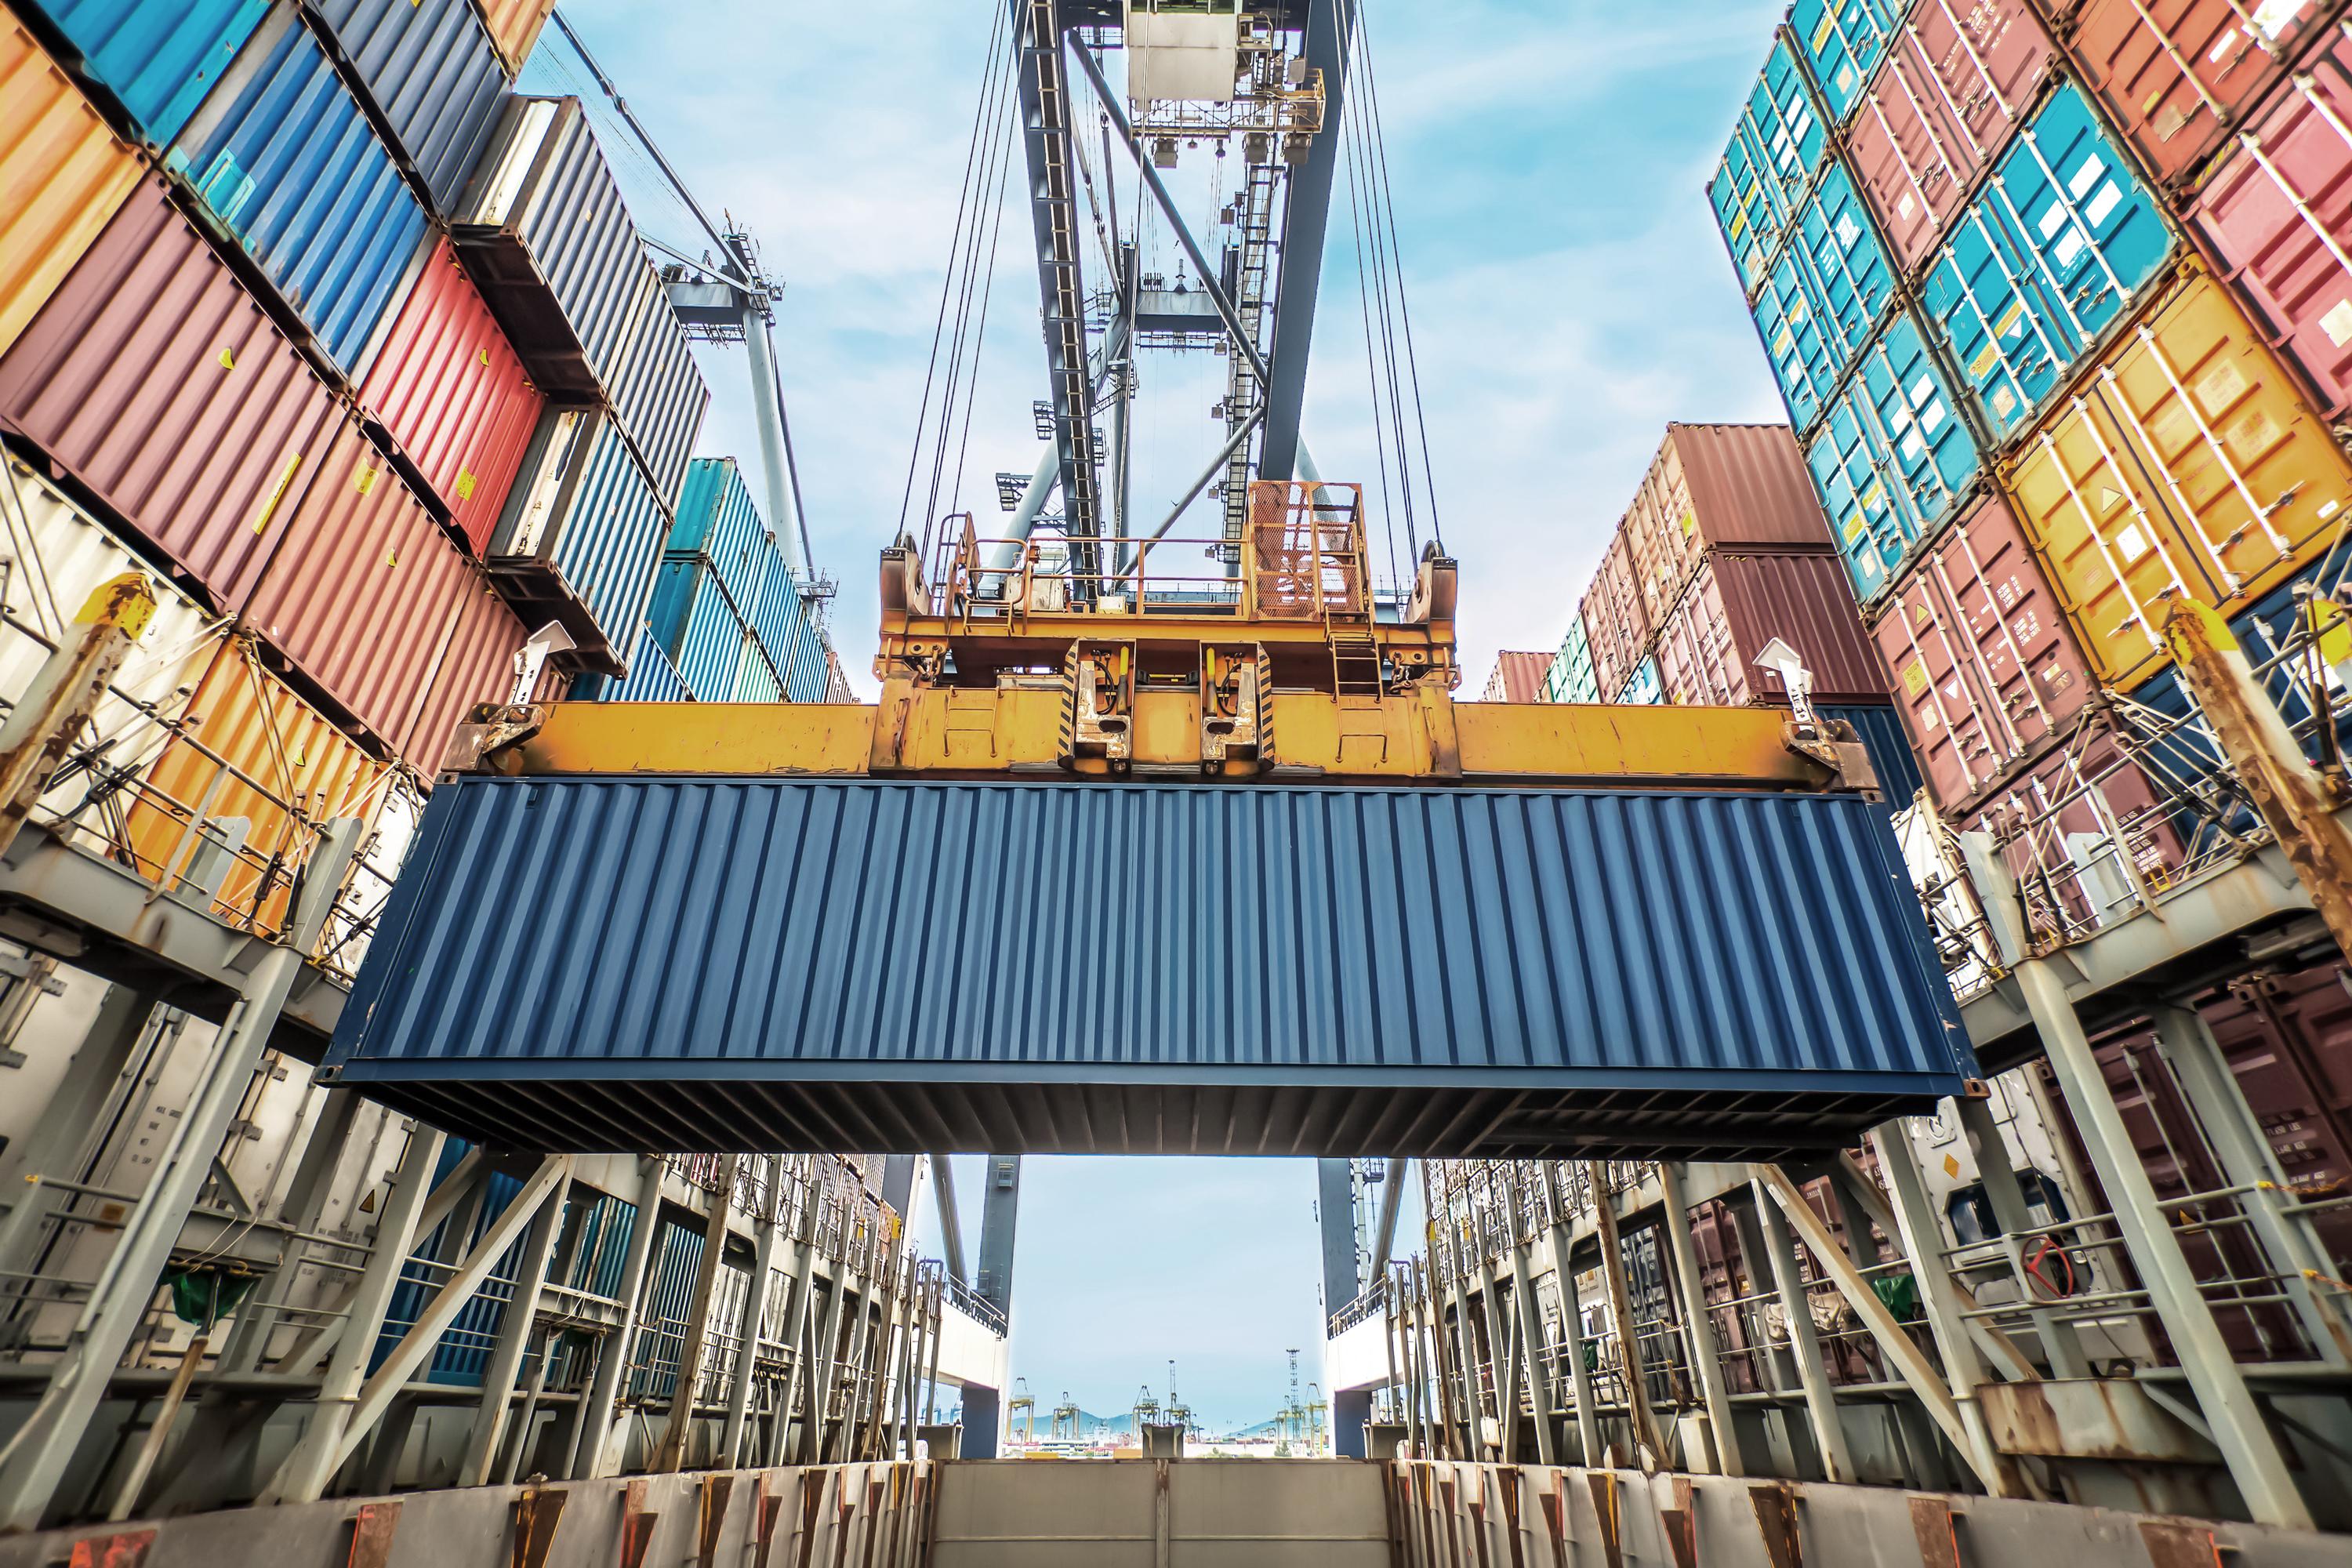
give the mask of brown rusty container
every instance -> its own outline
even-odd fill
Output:
[[[1788,700],[1781,678],[1755,665],[1756,657],[1777,638],[1797,653],[1811,674],[1814,700],[1834,704],[1885,702],[1885,677],[1864,636],[1843,563],[1834,553],[1747,555],[1720,551],[1707,557],[1687,591],[1659,630],[1655,652],[1667,703],[1731,707]]]
[[[1965,811],[1992,785],[2063,735],[2099,688],[2005,498],[1994,493],[1979,499],[1954,528],[1915,562],[1873,626],[1873,636],[1896,704],[1903,709],[1934,800],[1945,812]]]
[[[193,579],[221,610],[243,607],[343,417],[337,400],[152,179],[143,182],[0,363],[0,425],[30,441]]]
[[[431,772],[445,753],[452,704],[503,699],[524,633],[476,564],[453,543],[353,421],[345,423],[330,448],[247,607],[246,622],[355,719],[357,730],[380,750]]]
[[[1497,662],[1485,689],[1482,700],[1501,703],[1535,703],[1546,701],[1545,686],[1555,656],[1549,653],[1505,651],[1497,655]]]
[[[1835,547],[1793,435],[1786,425],[1671,425],[1622,523],[1645,625],[1656,628],[1680,601],[1707,552],[1720,549],[1752,554],[1766,551],[1832,551]]]
[[[140,164],[134,152],[114,136],[94,107],[14,17],[0,11],[0,353],[5,353],[139,183]]]
[[[1580,610],[1591,639],[1594,668],[1602,701],[1612,701],[1646,654],[1651,629],[1643,609],[1626,532],[1622,527],[1612,537]]]

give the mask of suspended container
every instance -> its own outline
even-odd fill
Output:
[[[2094,673],[2103,685],[2128,691],[2152,678],[2169,661],[2160,636],[2166,598],[2182,595],[2235,616],[2320,557],[2339,535],[2352,491],[2352,471],[2326,424],[2313,413],[2219,283],[2193,268],[2136,321],[2003,463],[2004,479],[2019,517],[2050,577]]]
[[[2320,33],[2337,5],[2315,0],[2061,0],[2057,7],[2069,58],[2141,158],[2168,184],[2192,174],[2227,138],[2241,114],[2284,78],[2295,56]]]
[[[1600,700],[1588,637],[1580,614],[1570,616],[1567,635],[1548,675],[1547,700],[1556,703],[1591,704]]]
[[[34,443],[112,513],[190,577],[221,611],[240,610],[343,417],[334,396],[152,177],[138,189],[5,356],[0,358],[0,426]]]
[[[2028,0],[1921,0],[1901,22],[1895,42],[1867,89],[1850,132],[1847,153],[1906,277],[1916,274],[1972,192],[1986,165],[2004,150],[2053,68],[2057,51]]]
[[[772,566],[781,570],[780,559],[734,458],[694,459],[688,468],[666,552],[671,555],[698,555],[708,561],[737,604],[748,607],[756,603]]]
[[[1658,632],[1655,659],[1665,701],[1678,705],[1728,706],[1786,702],[1788,694],[1781,677],[1757,665],[1756,658],[1776,639],[1795,652],[1811,676],[1811,692],[1818,701],[1883,701],[1886,697],[1884,675],[1863,631],[1843,565],[1836,556],[1823,553],[1746,556],[1723,552],[1710,556]]]
[[[2255,121],[2242,131],[2194,195],[2186,219],[2271,346],[2301,373],[2323,416],[2335,422],[2352,415],[2352,42],[2336,36],[2331,47],[2294,76]]]
[[[449,213],[486,146],[508,89],[500,59],[475,9],[465,0],[311,0],[310,10],[327,27],[332,44],[393,132],[395,153],[426,187],[436,214]]]
[[[1656,658],[1643,657],[1622,686],[1614,700],[1619,705],[1661,705],[1665,700]]]
[[[677,493],[710,396],[692,357],[682,326],[655,271],[642,267],[639,297],[622,346],[622,361],[610,380],[607,392],[623,426],[659,492],[668,498]]]
[[[1923,1110],[1976,1071],[1882,806],[1853,795],[919,784],[860,780],[508,779],[465,775],[442,784],[328,1058],[330,1079],[464,1135],[515,1149],[672,1148],[1325,1154],[1370,1146],[1426,1156],[1650,1155],[1698,1149],[1741,1159],[1799,1144],[1830,1151],[1899,1110]],[[1049,912],[1084,928],[1103,970],[1144,981],[1074,999],[1060,944],[1003,940]],[[1167,875],[1148,879],[1050,845],[1156,843]],[[926,931],[926,985],[891,984],[909,930]],[[540,919],[547,910],[594,910],[594,920]],[[1171,983],[1215,964],[1219,984]],[[1223,910],[1223,931],[1185,915]]]
[[[1900,313],[1869,351],[1806,448],[1806,462],[1860,602],[1866,607],[1884,596],[1909,552],[1940,526],[1976,479],[1979,447],[1954,407],[1915,317]]]
[[[2068,627],[2059,598],[2044,576],[2005,497],[1994,491],[1979,496],[1958,524],[1916,560],[1872,629],[1895,699],[1906,710],[1934,800],[1945,811],[1960,812],[2066,733],[2100,688]]]
[[[454,709],[505,699],[525,632],[475,564],[452,543],[354,423],[345,424],[287,528],[247,612],[247,622],[357,721],[357,731],[381,751],[431,772],[444,760]]]
[[[26,8],[46,16],[76,52],[64,63],[114,97],[151,147],[160,150],[170,143],[228,69],[245,41],[269,9],[269,0],[28,0]]]
[[[2140,182],[2078,89],[2068,82],[2051,96],[1997,165],[1996,176],[1955,223],[1922,281],[1920,305],[1947,353],[1969,381],[1991,430],[2001,438],[2029,424],[2045,400],[2119,320],[2138,307],[2145,288],[2173,255],[2173,239],[2158,196]]]
[[[0,354],[5,353],[138,185],[142,166],[136,154],[112,133],[97,110],[14,17],[0,12]]]
[[[1859,102],[1864,89],[1893,39],[1904,6],[1900,0],[1795,0],[1785,24],[1833,124],[1843,124]]]
[[[546,405],[446,239],[439,240],[393,322],[359,395],[362,405],[412,475],[478,554],[487,548]]]
[[[1811,92],[1785,38],[1776,37],[1772,51],[1748,98],[1718,169],[1708,185],[1709,199],[1744,286],[1752,294],[1792,226],[1796,212],[1825,158],[1829,140],[1814,106]]]
[[[487,563],[504,595],[533,627],[553,619],[572,634],[577,648],[565,658],[573,668],[618,677],[625,672],[621,655],[644,621],[670,517],[608,413],[595,408],[550,408],[543,416],[490,544]]]
[[[281,7],[253,34],[218,89],[188,123],[165,157],[166,168],[189,184],[219,226],[256,261],[341,374],[358,382],[394,309],[422,264],[429,238],[429,218],[320,44],[290,7]]]
[[[1778,425],[1691,425],[1672,423],[1623,522],[1649,618],[1658,625],[1674,607],[1709,552],[1723,548],[1745,553],[1825,552],[1832,541],[1807,474],[1804,459],[1789,427]]]
[[[1490,702],[1528,704],[1545,701],[1544,688],[1552,658],[1544,653],[1506,650],[1498,654],[1496,663],[1483,693],[1482,700]]]

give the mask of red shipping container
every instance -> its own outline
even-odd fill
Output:
[[[1667,703],[1728,707],[1787,701],[1787,692],[1780,676],[1757,668],[1755,658],[1776,637],[1799,654],[1811,675],[1813,700],[1829,703],[1881,702],[1886,700],[1884,674],[1863,630],[1846,570],[1837,555],[1740,555],[1724,552],[1710,556],[1659,632],[1656,656]]]
[[[445,237],[437,246],[395,319],[361,390],[361,400],[478,554],[488,545],[545,404]]]
[[[1707,552],[1714,550],[1820,552],[1835,546],[1793,435],[1786,425],[1671,425],[1623,522],[1647,626],[1658,626],[1679,602]]]
[[[1534,652],[1507,651],[1500,653],[1483,696],[1485,701],[1505,703],[1538,703],[1545,700],[1544,689],[1555,655]]]
[[[143,182],[0,363],[0,425],[29,439],[186,574],[226,613],[243,608],[293,508],[299,503],[343,414],[336,399],[154,181]]]
[[[524,639],[520,624],[491,591],[480,569],[452,543],[355,423],[346,420],[320,468],[319,479],[295,510],[246,613],[248,624],[353,717],[381,748],[430,772],[445,753],[452,704],[505,695],[501,675]],[[436,697],[444,684],[466,689]]]
[[[2053,8],[2068,57],[2158,180],[2171,184],[2192,173],[2225,142],[2231,124],[2284,76],[2291,60],[2320,32],[2321,25],[2337,6],[2332,0],[2082,0]]]
[[[1603,700],[1612,700],[1646,653],[1651,630],[1643,608],[1626,531],[1621,526],[1611,541],[1580,610],[1590,635],[1597,681]]]
[[[1907,17],[1865,91],[1851,132],[1850,151],[1858,176],[1908,275],[1919,269],[1977,179],[2026,113],[2055,56],[2055,47],[2026,0],[1922,0]]]
[[[2189,210],[2189,223],[2268,342],[2298,369],[2331,422],[2352,411],[2352,146],[2344,131],[2352,124],[2352,40],[2333,34],[2333,46],[2294,78],[2205,180]]]
[[[2233,979],[2223,994],[2200,1007],[2277,1156],[2289,1183],[2314,1194],[2342,1190],[2352,1179],[2352,994],[2347,994],[2341,964],[2333,959],[2305,967]],[[2340,1237],[2352,1240],[2352,1209],[2324,1217]]]
[[[2043,575],[2006,500],[1998,493],[1980,499],[1959,524],[1915,563],[1874,625],[1874,636],[1895,702],[1904,709],[1933,799],[1946,811],[1963,811],[1993,784],[2063,733],[2098,688],[2068,627],[2060,601]]]

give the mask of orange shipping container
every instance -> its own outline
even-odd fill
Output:
[[[475,0],[509,77],[517,75],[529,56],[539,35],[554,8],[554,0]]]
[[[392,773],[261,666],[250,643],[240,637],[226,641],[187,706],[188,732],[170,742],[142,782],[129,816],[127,837],[141,874],[171,886],[193,874],[213,888],[213,909],[234,922],[273,932],[284,922],[290,880],[316,846],[317,826],[341,816],[373,820]],[[217,824],[239,818],[245,825],[241,845],[229,826],[201,837],[188,830],[199,820]],[[226,867],[203,865],[207,852],[215,862],[229,849]]]
[[[5,352],[138,184],[140,166],[132,151],[114,136],[91,105],[15,18],[0,9],[0,353]]]
[[[2160,640],[2164,599],[2183,594],[2232,614],[2260,599],[2327,549],[2352,499],[2352,472],[2340,447],[2218,282],[2192,268],[2126,331],[2004,463],[2004,477],[2018,514],[2100,683],[2128,691],[2169,663]]]

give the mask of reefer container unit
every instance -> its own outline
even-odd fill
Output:
[[[1956,1091],[1975,1068],[1883,809],[1857,795],[913,783],[859,780],[507,779],[462,775],[440,786],[328,1058],[329,1077],[469,1137],[519,1149],[674,1148],[1318,1154],[1371,1146],[1408,1154],[1769,1157],[1769,1151],[1843,1146],[1874,1122]],[[1107,985],[1074,994],[1062,943],[1028,939],[1042,921],[1086,931]],[[1069,842],[1126,847],[1160,869],[1141,882],[1104,860],[1047,853]],[[905,931],[926,931],[929,984],[899,984]],[[597,910],[593,921],[541,918],[551,910]]]
[[[1832,122],[1843,123],[1856,104],[1893,37],[1904,5],[1901,0],[1795,0],[1786,23]]]
[[[241,609],[278,536],[274,531],[299,500],[343,416],[336,399],[154,179],[145,180],[0,363],[0,425],[35,443],[111,511],[200,584],[219,609]]]
[[[1776,37],[1774,47],[1749,94],[1718,169],[1707,186],[1710,202],[1744,286],[1751,291],[1763,277],[1767,262],[1780,247],[1804,195],[1821,167],[1830,144],[1810,88],[1785,37]]]
[[[2270,342],[2301,372],[2325,416],[2335,422],[2352,413],[2352,147],[2345,130],[2352,124],[2352,42],[2338,35],[2329,50],[2296,74],[2199,187],[2187,219]]]
[[[1980,495],[1956,526],[1926,552],[1902,580],[1872,630],[1896,701],[1906,710],[1934,800],[1946,812],[1963,812],[1996,784],[2066,732],[2100,687],[2070,631],[2060,600],[2046,580],[2005,497],[1995,491]]]
[[[2191,174],[2224,140],[2242,111],[2281,79],[2293,58],[2340,5],[2337,0],[2169,0],[2160,5],[2143,0],[2059,0],[2067,55],[2140,156],[2168,184]]]
[[[750,630],[735,602],[706,560],[692,556],[666,558],[661,564],[646,620],[652,637],[665,649],[689,691],[700,701],[731,700]]]
[[[1588,637],[1580,614],[1571,614],[1564,640],[1548,675],[1547,700],[1555,703],[1590,704],[1601,700]]]
[[[1863,631],[1843,565],[1825,551],[1816,554],[1744,555],[1724,552],[1711,555],[1659,629],[1655,658],[1665,701],[1681,705],[1727,706],[1785,702],[1788,695],[1780,677],[1756,665],[1756,658],[1776,638],[1798,653],[1812,678],[1811,695],[1821,702],[1886,700],[1885,677]]]
[[[135,153],[114,135],[92,104],[12,16],[0,11],[0,354],[5,353],[139,183],[141,165]]]
[[[531,51],[540,32],[555,8],[554,0],[481,0],[481,8],[490,34],[510,78],[519,73]]]
[[[466,0],[310,0],[310,9],[326,26],[333,44],[394,135],[396,153],[424,184],[436,213],[448,215],[486,146],[508,88],[500,60],[476,11]]]
[[[268,11],[269,0],[28,0],[32,7],[47,16],[79,54],[68,62],[114,96],[149,143],[158,150],[170,143],[229,68],[244,42]]]
[[[2028,0],[1920,0],[1901,22],[1895,40],[1869,86],[1850,132],[1849,156],[1906,276],[1916,271],[1971,192],[1986,165],[2003,150],[2050,73],[2057,51]]]
[[[1483,701],[1504,703],[1535,703],[1546,700],[1544,689],[1552,656],[1536,652],[1504,651],[1498,655],[1496,664],[1485,689]]]
[[[1899,313],[1863,361],[1806,448],[1807,464],[1860,603],[1866,606],[1883,597],[1906,557],[1921,539],[1932,536],[1976,479],[1979,448],[1956,409],[1914,315]]]
[[[478,554],[487,547],[544,410],[544,403],[446,239],[439,240],[387,332],[359,394],[362,407],[379,426],[385,440]]]
[[[557,619],[572,633],[578,648],[566,658],[582,668],[618,676],[625,673],[620,652],[642,624],[671,519],[609,415],[601,409],[551,408],[544,415],[491,542],[488,562],[502,590],[533,625]]]
[[[1614,700],[1617,705],[1660,705],[1665,700],[1657,661],[1654,657],[1644,657],[1637,664],[1619,689]]]
[[[354,422],[346,424],[321,460],[317,479],[292,513],[247,611],[247,622],[358,721],[357,728],[384,751],[430,772],[443,761],[451,717],[430,700],[446,676],[455,702],[495,700],[507,695],[505,676],[524,639],[523,629],[473,563],[450,542]]]
[[[2165,598],[2183,594],[2234,616],[2321,555],[2337,532],[2352,492],[2352,471],[2327,426],[2306,407],[2288,377],[2215,280],[2193,268],[2137,322],[2004,464],[2004,476],[2021,521],[2046,568],[2094,672],[2105,686],[2130,690],[2169,662],[2160,637]]]
[[[1788,426],[1777,425],[1692,425],[1671,424],[1624,522],[1646,609],[1654,624],[1675,606],[1708,552],[1724,548],[1744,553],[1828,551],[1833,542],[1795,439]]]
[[[338,370],[355,383],[430,243],[427,216],[322,47],[289,6],[282,6],[254,33],[226,78],[172,145],[165,167],[185,180],[223,230],[252,256]]]
[[[698,555],[708,560],[738,604],[747,609],[757,601],[776,552],[735,458],[696,458],[688,466],[666,552],[671,555]]]
[[[2158,196],[2140,182],[2077,87],[2066,82],[2032,115],[1979,195],[1955,221],[1920,283],[1920,306],[1954,363],[1971,385],[1992,431],[2000,437],[2021,427],[2114,323],[2137,307],[2142,289],[2173,254],[2173,239]]]
[[[171,742],[143,780],[127,816],[127,837],[137,869],[150,879],[179,878],[194,868],[194,853],[205,840],[229,852],[227,864],[205,879],[212,908],[229,920],[273,930],[283,921],[291,883],[315,846],[314,826],[342,816],[370,821],[382,802],[390,770],[264,668],[245,638],[234,637],[223,644],[188,705],[188,733]]]

